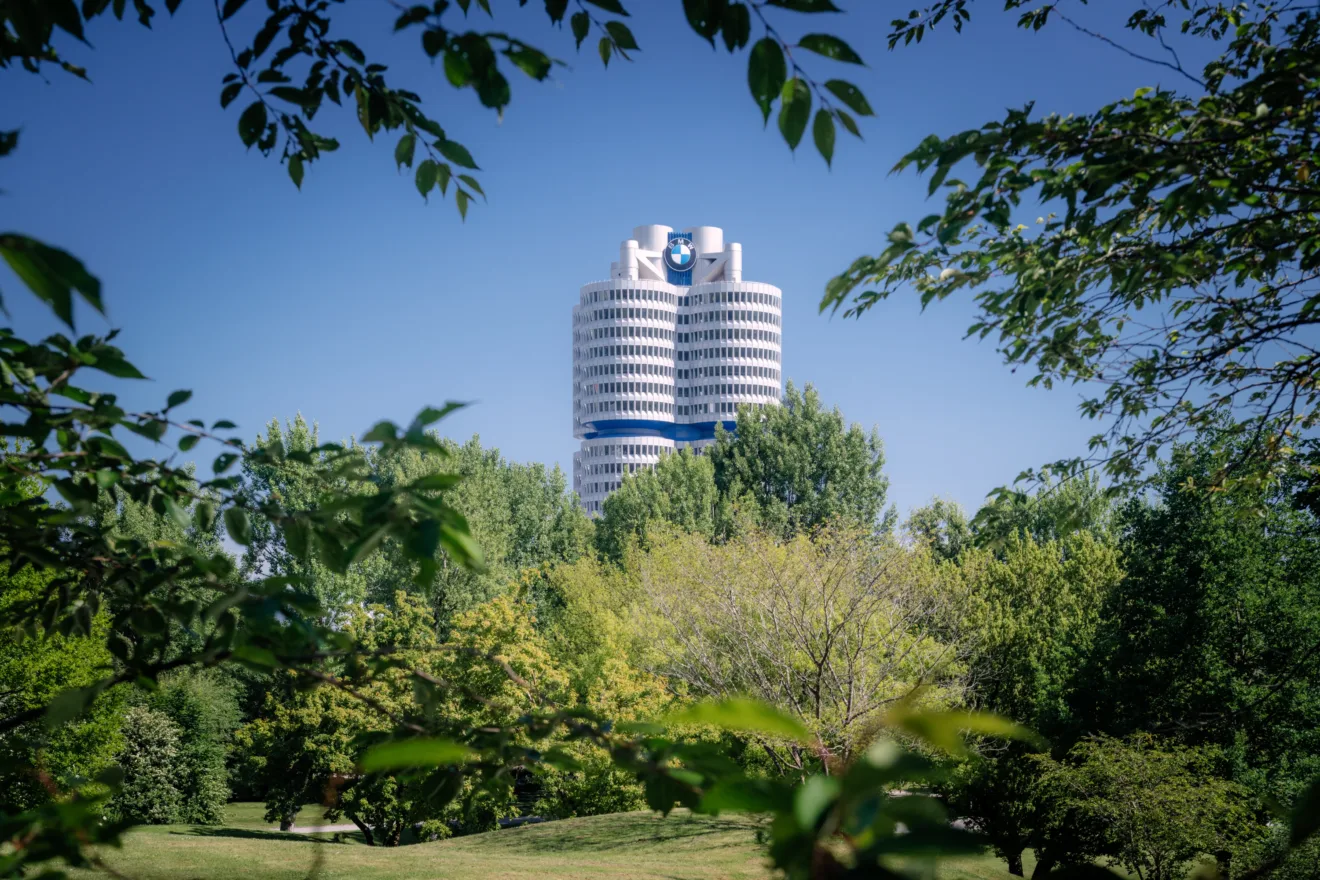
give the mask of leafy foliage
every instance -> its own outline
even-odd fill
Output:
[[[1313,121],[1320,110],[1320,20],[1312,8],[1254,0],[1240,4],[1195,0],[1186,3],[1132,4],[1126,27],[1136,39],[1150,39],[1151,52],[1124,51],[1176,71],[1176,87],[1144,88],[1097,111],[1039,116],[1027,105],[1002,119],[949,137],[931,135],[895,166],[930,172],[930,193],[941,192],[943,207],[919,222],[895,226],[882,253],[861,258],[829,284],[820,307],[860,315],[899,290],[913,289],[925,304],[968,292],[980,311],[968,335],[995,338],[1006,363],[1034,368],[1030,384],[1074,383],[1098,389],[1081,402],[1082,414],[1106,423],[1091,441],[1091,455],[1053,463],[1060,476],[1097,464],[1118,484],[1143,484],[1147,464],[1172,442],[1229,417],[1220,431],[1239,440],[1237,456],[1203,478],[1205,485],[1264,480],[1297,463],[1316,479],[1306,448],[1317,420],[1314,337],[1320,301],[1314,174],[1319,146]],[[969,0],[942,0],[896,23],[890,43],[915,41],[946,16],[960,29],[969,16]],[[1080,29],[1057,5],[1005,0],[1004,9],[1024,9],[1018,24],[1037,30],[1056,20]],[[1165,35],[1209,43],[1216,54],[1198,75],[1183,68]]]
[[[884,462],[883,445],[875,428],[868,435],[857,423],[847,427],[840,410],[826,411],[815,388],[809,384],[800,391],[788,382],[781,406],[739,410],[735,432],[726,432],[717,426],[716,443],[709,450],[718,490],[732,502],[746,502],[762,525],[789,534],[818,527],[838,518],[888,532],[897,515],[884,509],[889,483],[883,472]]]
[[[147,824],[169,824],[179,821],[182,801],[175,779],[180,767],[179,730],[167,716],[144,707],[130,707],[123,716],[123,748],[116,760],[124,774],[124,783],[109,803],[110,813],[123,820]]]

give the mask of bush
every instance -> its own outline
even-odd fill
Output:
[[[174,781],[179,770],[180,754],[180,736],[178,727],[164,714],[139,706],[132,706],[125,712],[121,729],[124,745],[117,759],[124,776],[122,788],[110,802],[109,813],[116,819],[145,824],[171,824],[179,820],[183,798]]]
[[[171,677],[149,700],[149,707],[167,716],[179,728],[178,776],[174,779],[181,798],[178,821],[195,824],[220,824],[224,818],[224,808],[231,794],[227,779],[226,757],[233,731],[241,720],[235,689],[228,681],[209,670]]]

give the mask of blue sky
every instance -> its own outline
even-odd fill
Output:
[[[604,71],[594,53],[575,54],[570,33],[549,28],[543,9],[497,0],[498,25],[570,62],[545,84],[513,76],[514,99],[503,120],[445,84],[411,35],[394,36],[386,3],[349,3],[339,28],[390,67],[394,82],[420,92],[450,135],[473,150],[489,200],[461,223],[451,201],[424,202],[391,161],[394,138],[370,144],[349,115],[329,106],[322,124],[344,147],[310,169],[299,193],[276,160],[245,152],[235,133],[242,100],[223,112],[216,99],[228,59],[210,3],[187,0],[173,20],[159,15],[153,32],[108,20],[92,26],[94,52],[72,46],[69,55],[89,65],[92,85],[52,72],[47,80],[10,70],[0,128],[23,127],[20,149],[0,170],[6,225],[72,250],[103,280],[110,323],[82,311],[79,332],[121,327],[121,346],[154,381],[118,389],[130,406],[156,406],[176,387],[196,392],[182,417],[230,418],[251,438],[267,420],[303,413],[331,440],[362,433],[380,417],[405,421],[422,406],[458,398],[475,404],[442,427],[456,437],[477,434],[511,458],[571,465],[570,310],[580,284],[605,278],[619,242],[638,224],[715,225],[743,246],[745,278],[773,283],[784,291],[784,374],[799,384],[811,381],[849,420],[878,427],[886,445],[892,499],[903,513],[938,494],[975,508],[987,492],[1029,466],[1082,451],[1095,426],[1079,418],[1075,389],[1033,390],[1001,364],[991,345],[962,340],[972,312],[966,303],[944,303],[922,316],[914,299],[896,299],[857,322],[817,315],[824,283],[861,254],[877,251],[893,224],[929,214],[924,182],[913,173],[889,176],[893,163],[924,136],[970,128],[1034,99],[1041,111],[1084,111],[1172,76],[1062,26],[1026,34],[986,3],[960,37],[945,27],[920,46],[889,52],[886,23],[911,2],[854,1],[848,15],[820,18],[781,13],[776,22],[786,36],[820,30],[844,36],[870,65],[857,69],[809,58],[817,79],[843,75],[862,86],[877,114],[863,125],[864,143],[842,136],[832,172],[807,146],[792,155],[773,128],[764,132],[746,86],[746,56],[715,52],[687,29],[677,1],[632,0],[633,29],[644,50]],[[21,334],[58,329],[2,269],[0,285]],[[254,31],[265,4],[253,3],[233,21],[241,35]],[[1116,23],[1092,16],[1086,21],[1119,34]]]

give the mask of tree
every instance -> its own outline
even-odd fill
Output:
[[[856,526],[837,526],[810,537],[800,534],[784,541],[759,530],[716,546],[695,535],[676,535],[635,560],[646,615],[639,622],[655,645],[647,661],[654,671],[684,685],[692,695],[726,698],[751,695],[800,719],[820,742],[814,754],[793,744],[780,751],[770,739],[764,745],[782,770],[802,772],[819,756],[832,768],[845,765],[870,744],[884,711],[921,684],[927,687],[925,698],[936,704],[959,700],[963,685],[960,645],[938,641],[932,634],[942,610],[928,560],[887,538],[876,539]]]
[[[66,689],[86,687],[99,680],[113,659],[104,642],[111,624],[105,611],[92,618],[87,635],[35,634],[10,622],[14,607],[41,597],[53,579],[50,572],[39,572],[29,566],[11,574],[0,573],[0,635],[0,708],[6,716],[42,708]],[[13,815],[64,794],[112,766],[122,744],[119,720],[123,695],[107,694],[94,701],[77,721],[52,728],[39,716],[0,734],[0,812]]]
[[[1068,707],[1078,671],[1089,657],[1104,603],[1122,578],[1118,551],[1113,544],[1081,531],[1061,541],[1036,542],[1030,535],[1014,534],[1000,550],[969,549],[945,569],[969,644],[970,696],[974,704],[1029,726],[1064,748],[1079,734]],[[1037,850],[1037,872],[1042,878],[1057,864],[1069,862],[1078,844],[1066,827],[1050,827],[1039,789],[1040,767],[1034,745],[1016,742],[986,750],[956,768],[945,788],[952,808],[983,833],[1014,875],[1023,875],[1022,853],[1029,847]]]
[[[171,824],[179,821],[182,797],[175,781],[180,767],[179,730],[164,714],[142,707],[129,707],[123,715],[123,747],[116,760],[123,772],[123,786],[110,801],[109,811],[118,819],[147,824]]]
[[[1216,857],[1225,874],[1235,852],[1249,848],[1264,830],[1254,820],[1252,800],[1247,789],[1218,777],[1214,769],[1214,753],[1161,742],[1147,735],[1140,735],[1124,740],[1102,737],[1085,739],[1072,748],[1063,762],[1047,761],[1041,784],[1042,794],[1060,820],[1080,826],[1092,849],[1079,856],[1105,857],[1143,880],[1178,880],[1186,876],[1191,863],[1201,857]]]
[[[913,289],[924,304],[969,293],[980,309],[968,335],[995,338],[1007,364],[1033,368],[1030,384],[1083,383],[1097,390],[1079,405],[1084,416],[1107,422],[1091,442],[1091,454],[1051,465],[1062,476],[1099,464],[1116,484],[1145,484],[1148,461],[1171,443],[1211,425],[1235,442],[1236,455],[1202,478],[1205,485],[1269,479],[1291,464],[1303,464],[1312,484],[1318,479],[1304,439],[1314,435],[1320,398],[1313,338],[1320,315],[1316,169],[1320,135],[1313,123],[1320,110],[1320,21],[1312,7],[1262,1],[1124,4],[1128,34],[1118,40],[1077,25],[1059,4],[1004,0],[1003,9],[1021,9],[1020,27],[1071,26],[1157,65],[1161,83],[1096,110],[1040,116],[1028,105],[977,128],[946,137],[932,135],[901,159],[895,169],[931,170],[930,192],[942,191],[943,207],[918,223],[896,225],[882,254],[860,258],[828,285],[820,307],[860,315],[898,291]],[[935,0],[923,11],[896,20],[889,45],[917,41],[944,20],[961,31],[970,15],[971,0]],[[1212,57],[1198,73],[1183,67],[1176,50],[1178,35]]]
[[[621,486],[606,499],[596,529],[596,547],[604,557],[620,563],[630,542],[635,540],[645,545],[649,526],[662,522],[686,531],[713,537],[716,529],[719,501],[711,458],[694,454],[689,448],[663,456],[653,469],[625,475]]]
[[[483,551],[484,565],[481,570],[454,564],[440,551],[433,558],[436,574],[426,590],[440,631],[447,629],[454,616],[512,590],[523,570],[579,558],[590,545],[592,525],[568,488],[566,475],[557,467],[509,462],[497,449],[484,447],[476,435],[463,444],[435,435],[436,451],[410,450],[370,458],[370,466],[375,480],[382,486],[406,485],[422,478],[449,482],[441,496],[460,513]],[[372,601],[390,603],[398,584],[415,580],[418,565],[386,543],[383,555],[384,566],[373,576],[368,591]]]
[[[729,501],[749,501],[763,525],[789,534],[823,525],[839,516],[867,527],[889,530],[896,515],[884,510],[889,481],[883,474],[884,458],[882,441],[874,428],[868,436],[859,425],[846,426],[840,410],[825,411],[814,387],[809,384],[800,392],[789,382],[781,406],[740,409],[735,432],[730,433],[717,426],[716,442],[709,450],[718,490]]]
[[[1105,603],[1094,653],[1072,700],[1091,729],[1122,736],[1139,730],[1169,732],[1190,745],[1214,745],[1223,750],[1236,779],[1262,794],[1286,801],[1296,798],[1307,781],[1320,773],[1320,674],[1314,661],[1320,640],[1320,522],[1311,511],[1296,509],[1287,485],[1274,489],[1245,483],[1214,494],[1192,491],[1241,452],[1221,447],[1213,435],[1197,443],[1177,447],[1170,462],[1160,467],[1154,497],[1131,501],[1122,512],[1126,577]]]
[[[279,453],[220,433],[236,427],[226,420],[181,419],[174,413],[192,394],[173,390],[159,409],[127,413],[102,380],[84,388],[88,369],[118,380],[144,378],[107,335],[70,339],[59,333],[33,344],[5,328],[0,334],[0,395],[15,413],[3,429],[31,445],[6,457],[0,473],[0,539],[11,574],[26,564],[53,574],[40,596],[6,609],[5,621],[26,630],[88,635],[102,606],[114,609],[105,643],[117,662],[102,679],[0,717],[1,736],[43,717],[56,727],[79,718],[105,693],[176,669],[237,663],[285,673],[299,684],[323,680],[350,696],[347,682],[325,672],[324,663],[394,668],[393,651],[360,649],[300,576],[238,571],[227,554],[116,541],[93,517],[100,492],[119,486],[133,501],[184,524],[190,510],[200,531],[220,521],[235,544],[251,544],[254,519],[267,521],[297,560],[316,559],[341,577],[392,540],[403,552],[422,590],[435,581],[439,549],[454,563],[480,569],[482,559],[463,518],[441,496],[454,480],[436,473],[390,488],[373,483],[364,447],[293,450],[288,459],[313,466],[328,491],[312,509],[288,508],[276,494],[254,499],[230,471],[234,465],[271,463]],[[419,141],[426,153],[413,178],[423,197],[452,183],[461,214],[481,185],[455,168],[475,168],[471,155],[419,109],[416,94],[386,85],[386,66],[370,62],[352,40],[328,36],[332,4],[274,0],[250,47],[232,52],[235,67],[221,87],[222,107],[248,88],[258,98],[239,114],[239,139],[268,155],[284,135],[282,156],[294,185],[301,185],[307,164],[338,146],[306,125],[328,97],[335,104],[349,93],[367,135],[402,129],[395,162],[411,167]],[[690,26],[713,44],[718,35],[731,51],[747,46],[753,14],[767,32],[748,52],[751,94],[766,117],[779,100],[779,128],[791,148],[799,144],[816,100],[812,139],[827,161],[833,156],[836,122],[854,134],[858,125],[830,96],[862,116],[872,113],[859,89],[844,81],[808,77],[793,47],[850,64],[861,59],[839,38],[817,33],[788,48],[767,19],[776,6],[810,12],[834,11],[830,1],[769,0],[764,4],[684,4]],[[573,736],[608,747],[615,763],[645,778],[648,805],[667,812],[675,803],[698,807],[724,769],[679,742],[619,735],[602,719],[550,710],[516,722],[532,734],[568,727]],[[502,33],[450,32],[445,3],[406,10],[395,28],[421,31],[424,52],[443,57],[448,80],[473,89],[482,104],[502,110],[510,97],[500,58],[540,79],[551,69],[546,55]],[[122,825],[99,822],[97,795],[84,787],[63,800],[5,817],[11,844],[0,871],[25,874],[56,858],[85,868],[90,846],[118,843]],[[0,7],[0,65],[41,73],[47,64],[85,75],[61,57],[57,31],[85,42],[84,24],[109,12],[122,19],[127,3],[11,2]],[[0,254],[30,290],[73,331],[75,295],[102,314],[101,282],[75,256],[17,232],[0,233]],[[814,815],[786,808],[781,787],[772,808],[783,820],[774,826],[776,861],[796,878],[829,855],[834,836],[817,829],[845,827],[859,805],[837,797],[816,798]],[[385,714],[400,737],[369,749],[372,766],[416,768],[427,778],[455,776],[456,743],[424,736],[443,728]],[[442,447],[427,430],[457,406],[425,407],[406,425],[383,420],[361,437],[362,446],[391,454],[407,447],[435,452]],[[201,481],[171,461],[133,456],[119,441],[128,432],[187,453],[203,442],[218,444],[212,479]],[[472,773],[490,779],[532,754],[505,731],[462,730],[478,760]],[[637,48],[618,2],[592,4],[614,16],[602,23],[584,8],[569,20],[579,43],[595,25],[605,34],[598,46],[603,62]],[[891,834],[852,847],[859,864],[879,865]],[[232,47],[228,22],[245,2],[228,0],[215,8],[225,43]],[[867,782],[890,781],[889,756],[866,762]],[[943,826],[939,818],[908,816],[908,827],[920,835]],[[200,638],[182,651],[170,638],[176,628],[192,628]],[[956,730],[944,723],[912,735],[956,740]],[[134,13],[146,25],[156,11],[150,0],[134,0]],[[565,0],[545,0],[553,23],[567,14]],[[17,131],[0,132],[0,156],[16,148]],[[220,595],[200,602],[190,590],[200,580]],[[424,670],[412,670],[410,684],[423,692],[430,684]],[[251,66],[272,48],[263,71]],[[305,75],[300,89],[285,69]],[[39,496],[19,491],[36,480]],[[761,709],[780,728],[788,720]],[[172,12],[182,0],[164,0]]]
[[[936,497],[927,505],[913,510],[904,525],[905,530],[914,541],[928,547],[937,558],[950,560],[957,559],[962,552],[971,546],[974,536],[965,512],[956,502]]]
[[[180,794],[179,822],[209,825],[221,824],[230,795],[226,764],[233,731],[242,722],[235,685],[213,669],[172,674],[146,701],[150,708],[168,718],[178,729],[178,758],[174,783]]]

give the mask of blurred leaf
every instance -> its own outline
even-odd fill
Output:
[[[805,743],[813,741],[810,732],[798,721],[761,702],[746,698],[736,697],[716,702],[710,701],[700,702],[664,717],[663,722],[669,725],[693,724],[713,726],[728,730],[759,733],[784,737]]]
[[[628,16],[627,12],[618,0],[585,0],[590,3],[609,12],[623,16]]]
[[[410,132],[401,137],[396,147],[394,155],[396,162],[396,168],[400,169],[405,166],[412,168],[415,150],[415,135]]]
[[[415,767],[434,767],[462,763],[476,756],[473,750],[462,744],[442,738],[417,738],[387,742],[370,748],[361,759],[361,768],[368,772],[403,769]]]
[[[1297,799],[1294,805],[1290,826],[1290,845],[1295,847],[1320,830],[1320,778],[1315,778]]]
[[[235,507],[229,507],[224,510],[223,518],[227,534],[236,543],[242,546],[247,546],[251,543],[253,534],[250,521],[245,510]]]
[[[901,702],[886,717],[886,723],[952,755],[963,756],[969,753],[964,738],[965,733],[1022,741],[1043,749],[1047,745],[1039,734],[1000,716],[987,713],[960,710],[938,711],[913,711]]]
[[[639,48],[629,28],[621,22],[609,21],[604,24],[606,30],[618,48],[625,50],[638,50]]]
[[[781,104],[778,122],[780,131],[791,150],[795,150],[802,138],[810,115],[811,101],[811,93],[806,83],[797,76],[784,84],[781,94]]]
[[[831,166],[835,143],[835,128],[832,115],[826,109],[819,109],[816,114],[813,126],[813,136],[816,147],[827,163]]]
[[[73,327],[72,291],[76,290],[86,302],[98,311],[104,313],[99,280],[87,272],[82,262],[66,252],[17,233],[0,233],[0,255],[15,273],[39,299],[46,303],[67,326]]]
[[[588,35],[590,27],[590,16],[584,11],[575,12],[571,19],[571,27],[576,43],[578,49]]]

